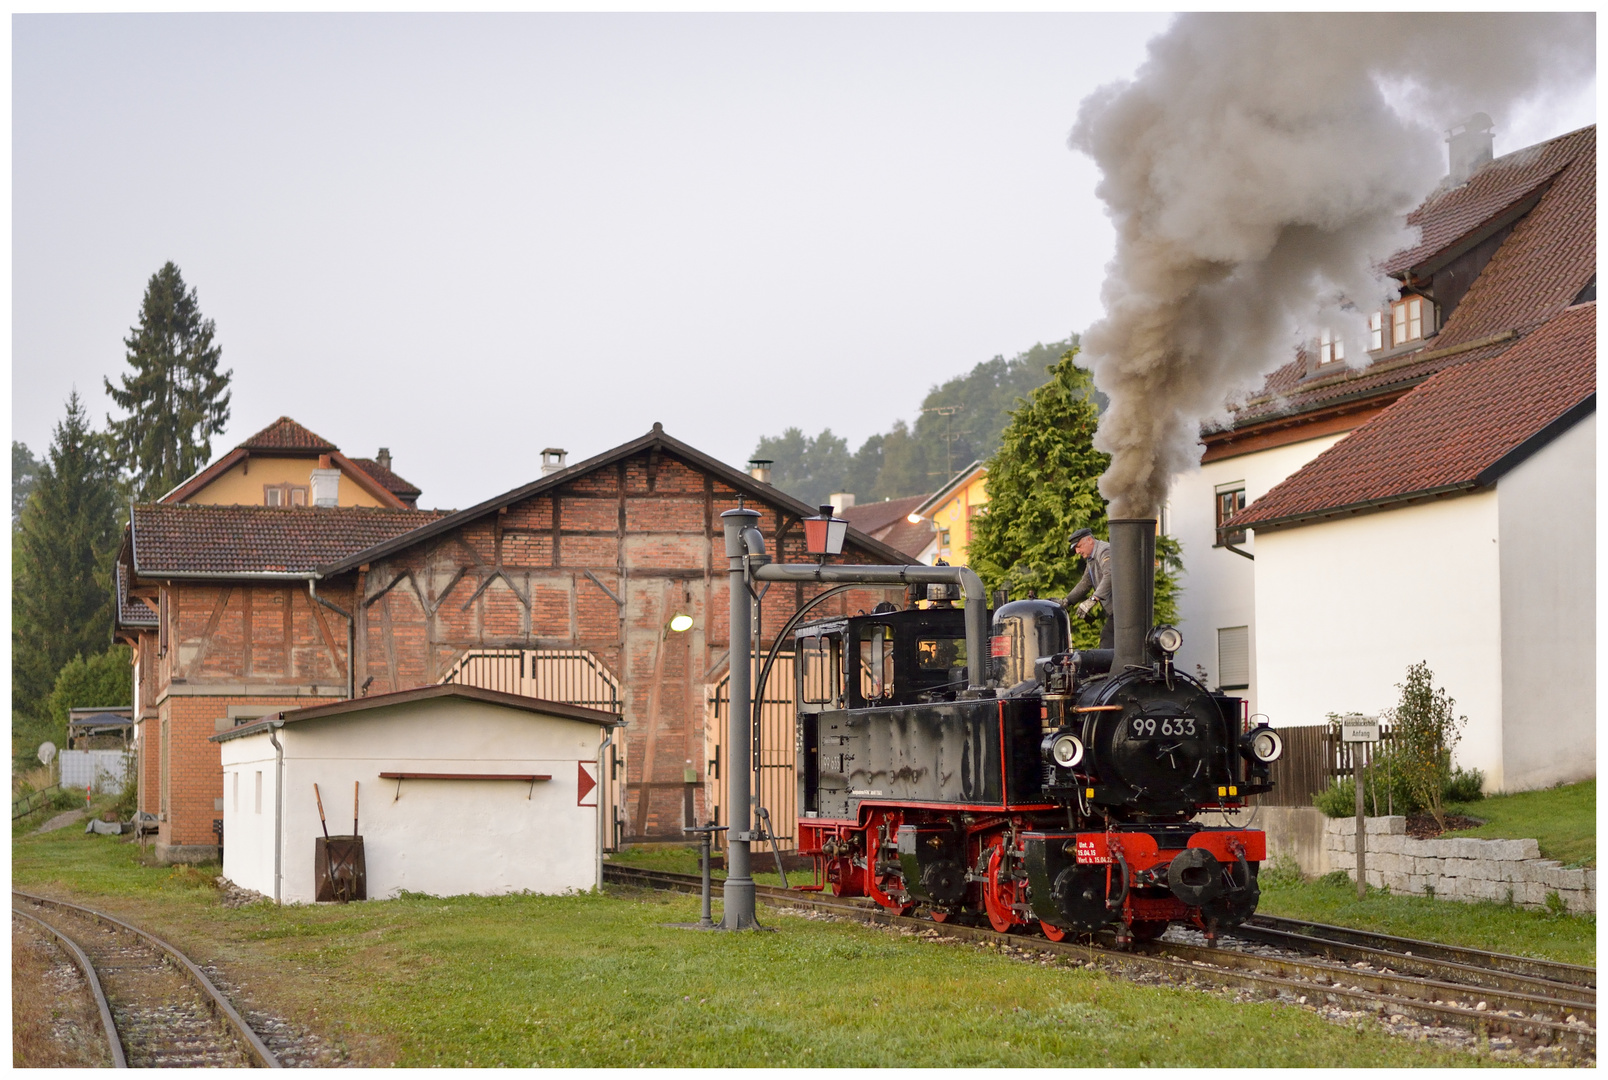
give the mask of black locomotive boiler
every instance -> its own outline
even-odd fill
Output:
[[[1053,601],[1018,600],[993,611],[986,687],[969,690],[963,612],[941,605],[816,621],[796,629],[800,851],[816,860],[816,885],[842,896],[865,896],[902,915],[923,906],[935,921],[982,917],[999,931],[1036,924],[1052,939],[1111,928],[1120,942],[1153,938],[1175,921],[1215,934],[1254,913],[1266,836],[1258,829],[1207,826],[1193,820],[1202,810],[1241,810],[1246,796],[1265,791],[1282,742],[1272,728],[1249,726],[1241,699],[1211,690],[1171,664],[1182,638],[1174,627],[1152,625],[1155,523],[1149,519],[1111,520],[1115,649],[1071,651],[1068,615]]]

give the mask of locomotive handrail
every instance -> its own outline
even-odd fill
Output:
[[[968,690],[985,689],[988,651],[988,616],[986,592],[978,575],[968,567],[911,565],[899,566],[787,564],[753,561],[749,564],[752,577],[759,581],[878,585],[958,584],[966,603],[964,610],[967,648]]]

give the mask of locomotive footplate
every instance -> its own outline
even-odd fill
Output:
[[[1157,929],[1173,919],[1226,926],[1236,924],[1254,912],[1258,896],[1255,870],[1266,854],[1265,833],[1259,830],[1212,829],[1191,825],[1137,827],[1106,832],[1028,832],[1022,836],[1033,914],[1046,924],[1089,933],[1117,921]]]

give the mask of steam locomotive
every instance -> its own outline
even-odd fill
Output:
[[[1270,767],[1283,748],[1276,731],[1248,723],[1243,700],[1212,690],[1172,665],[1182,637],[1172,626],[1152,626],[1155,522],[1144,518],[1111,520],[1114,627],[1113,650],[1071,650],[1068,614],[1053,601],[1018,600],[993,611],[988,658],[967,657],[962,611],[946,603],[815,621],[795,630],[799,851],[815,860],[815,889],[868,898],[901,915],[923,906],[934,921],[985,919],[999,932],[1036,925],[1052,940],[1110,929],[1120,945],[1158,937],[1171,922],[1192,925],[1212,937],[1252,915],[1259,899],[1257,873],[1267,847],[1261,830],[1206,826],[1193,819],[1203,810],[1241,810],[1248,795],[1270,790]]]

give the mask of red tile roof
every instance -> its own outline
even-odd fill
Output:
[[[384,488],[410,505],[421,494],[421,490],[375,460],[366,458],[349,458],[352,462],[372,477]]]
[[[231,575],[308,573],[318,567],[399,536],[443,516],[444,512],[366,507],[277,507],[189,504],[152,504],[134,506],[132,525],[133,562],[137,575],[158,578],[170,573]]]
[[[1438,190],[1406,218],[1409,225],[1421,228],[1421,242],[1390,257],[1381,268],[1388,274],[1398,274],[1423,263],[1481,225],[1500,216],[1503,211],[1524,199],[1570,164],[1582,150],[1594,150],[1595,130],[1591,126],[1491,160],[1460,186]]]
[[[156,626],[158,622],[157,614],[152,608],[141,600],[129,597],[127,589],[127,570],[121,562],[116,567],[116,596],[118,608],[116,622],[118,626]]]
[[[869,535],[907,518],[908,514],[926,500],[927,496],[913,496],[900,499],[868,503],[847,508],[837,515],[851,524],[855,528]]]
[[[312,432],[287,416],[282,416],[268,426],[239,444],[239,448],[254,451],[288,451],[300,454],[319,454],[335,452],[338,447]]]
[[[1416,388],[1267,493],[1233,519],[1233,526],[1263,527],[1293,525],[1435,494],[1467,490],[1494,482],[1496,476],[1554,436],[1576,416],[1594,407],[1596,356],[1595,302],[1568,309],[1499,355],[1446,369]]]
[[[1422,229],[1422,242],[1386,260],[1386,271],[1399,275],[1458,245],[1459,241],[1544,190],[1535,206],[1518,223],[1464,295],[1441,330],[1414,352],[1391,357],[1362,369],[1343,369],[1338,375],[1308,378],[1306,357],[1299,356],[1270,375],[1259,394],[1234,409],[1233,428],[1322,409],[1346,399],[1401,393],[1441,369],[1482,360],[1505,349],[1512,337],[1537,326],[1568,306],[1595,272],[1595,127],[1589,127],[1491,161],[1460,187],[1436,192],[1408,218]]]

